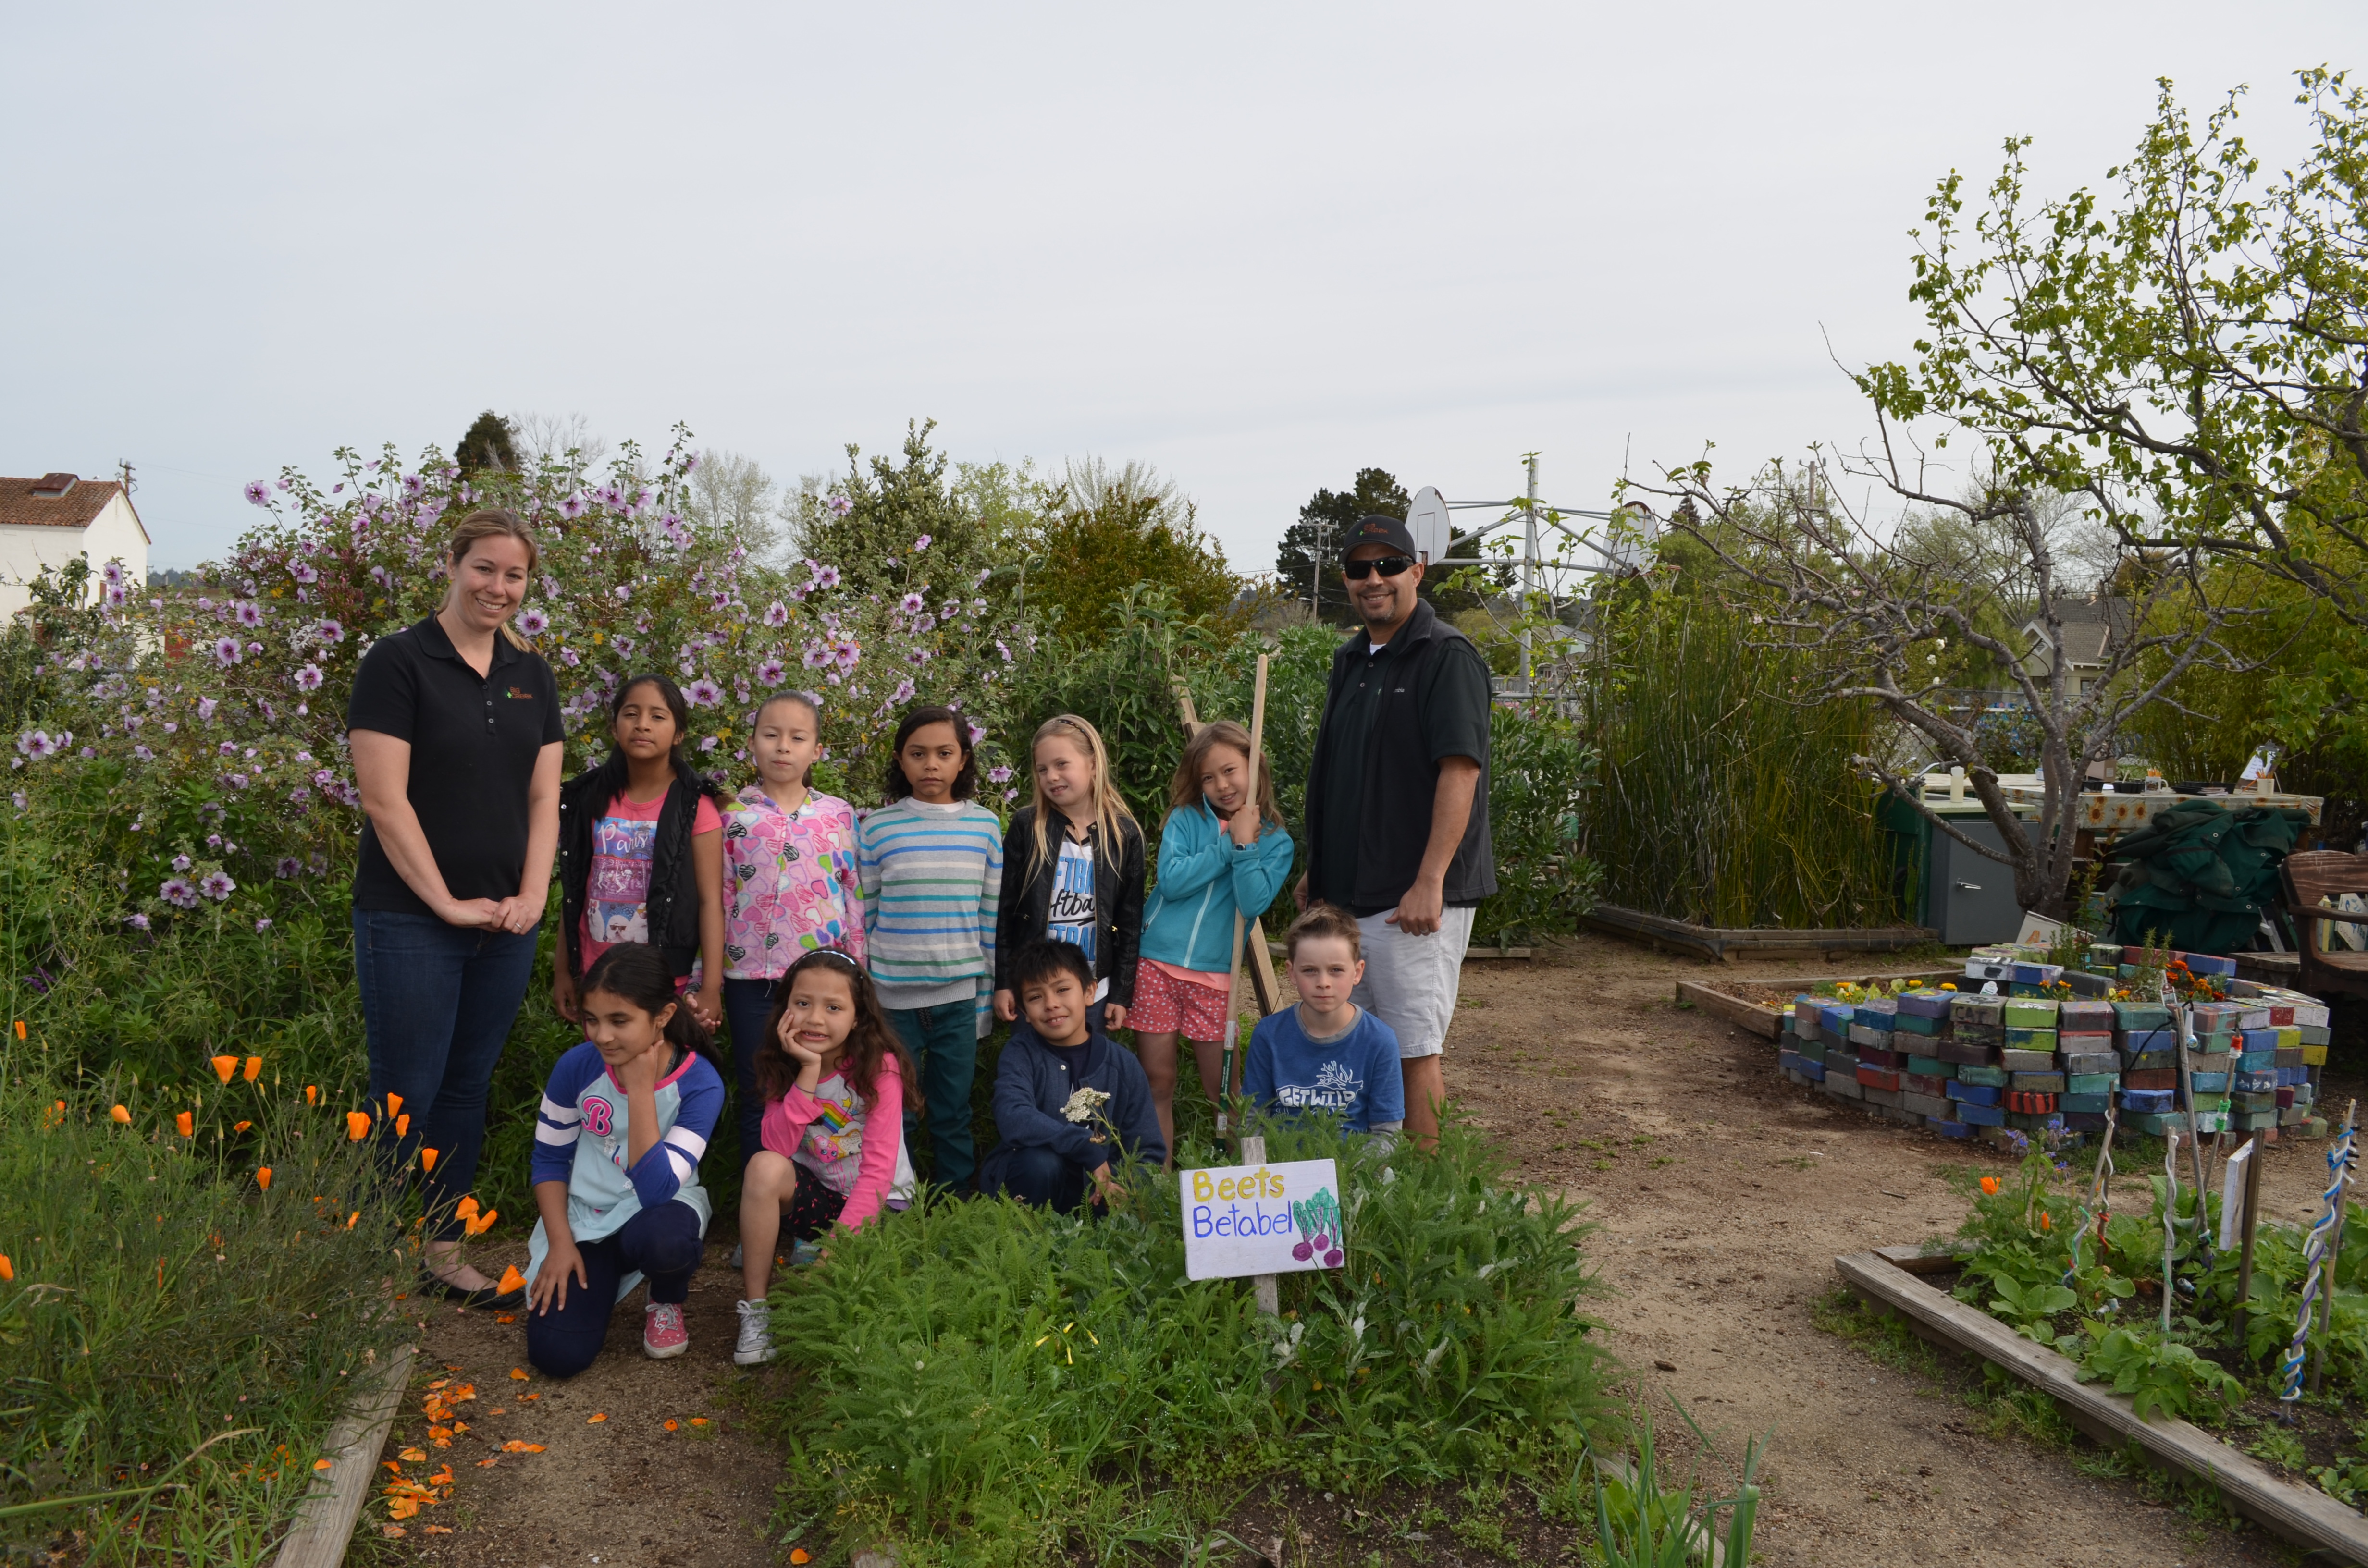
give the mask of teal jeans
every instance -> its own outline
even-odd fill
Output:
[[[972,1126],[971,1095],[977,1057],[977,1006],[973,999],[916,1009],[885,1008],[889,1021],[917,1064],[934,1159],[930,1181],[960,1194],[971,1191],[977,1162]],[[923,1118],[908,1108],[905,1114],[905,1132],[908,1147],[915,1148]]]

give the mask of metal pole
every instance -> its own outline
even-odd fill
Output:
[[[2316,1396],[2320,1391],[2325,1358],[2325,1338],[2330,1331],[2337,1264],[2340,1260],[2351,1173],[2357,1155],[2356,1144],[2348,1151],[2343,1169],[2339,1172],[2333,1224],[2323,1266],[2323,1294],[2319,1308],[2319,1337],[2314,1342],[2308,1392]],[[2348,1107],[2340,1137],[2352,1131],[2358,1103],[2355,1098]]]
[[[1535,593],[1539,537],[1537,522],[1538,479],[1539,459],[1531,453],[1527,459],[1528,483],[1525,508],[1525,536],[1522,588],[1522,615],[1526,623]],[[1525,697],[1532,692],[1532,631],[1525,623],[1520,634],[1520,674]]]
[[[2253,1151],[2248,1158],[2243,1188],[2241,1249],[2235,1322],[2237,1349],[2243,1355],[2248,1342],[2249,1292],[2253,1269],[2262,1149],[2261,1131],[2256,1128],[2248,1136]]]

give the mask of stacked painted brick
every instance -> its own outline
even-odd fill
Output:
[[[1894,997],[1875,997],[1850,1005],[1806,995],[1796,998],[1793,1012],[1782,1020],[1779,1061],[1795,1082],[1816,1085],[1837,1098],[1856,1101],[1889,1119],[1962,1137],[2001,1118],[1996,1097],[2005,1080],[1995,1072],[1993,1049],[1954,1039],[1952,992],[1911,991]]]

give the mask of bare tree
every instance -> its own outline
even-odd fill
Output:
[[[690,475],[686,512],[693,524],[730,534],[754,555],[768,555],[781,540],[783,529],[775,507],[776,483],[754,460],[729,450],[712,449],[702,452]]]
[[[1056,509],[1073,515],[1112,515],[1121,510],[1134,511],[1145,529],[1164,524],[1182,534],[1192,529],[1196,507],[1176,479],[1161,476],[1154,464],[1133,459],[1114,467],[1099,456],[1066,460],[1060,489],[1064,494]]]
[[[528,412],[512,415],[509,422],[516,451],[527,468],[539,468],[549,463],[561,463],[580,473],[589,470],[609,452],[609,442],[591,432],[588,419],[582,413],[556,415]]]
[[[2089,766],[2114,755],[2116,735],[2135,714],[2155,702],[2180,706],[2172,692],[2180,676],[2200,666],[2248,669],[2221,644],[2222,628],[2251,610],[2215,599],[2207,547],[2192,545],[2126,550],[2106,575],[2112,598],[2101,648],[2082,647],[2067,635],[2098,579],[2065,556],[2062,520],[2026,494],[1999,490],[1967,498],[1918,495],[1931,513],[1918,528],[1877,528],[1823,482],[1821,471],[1766,470],[1744,488],[1714,488],[1707,461],[1665,472],[1663,484],[1631,486],[1675,503],[1669,525],[1715,556],[1721,587],[1748,601],[1771,646],[1813,650],[1826,676],[1799,697],[1804,703],[1869,699],[1944,760],[1960,765],[2006,849],[2000,855],[1924,806],[1920,780],[1872,756],[1855,760],[1942,833],[2011,868],[2023,908],[2062,915],[2074,864],[2074,807]],[[2041,736],[2042,781],[2037,822],[2022,818],[2001,783],[1992,736],[1944,700],[1943,659],[1968,653],[1985,661],[2019,694]]]

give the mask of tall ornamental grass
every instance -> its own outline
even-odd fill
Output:
[[[228,1060],[227,1078],[162,1088],[129,1074],[70,1081],[51,1070],[40,1034],[10,1030],[0,1047],[0,1548],[14,1555],[63,1542],[74,1561],[260,1562],[312,1483],[324,1436],[374,1368],[414,1325],[388,1312],[388,1279],[409,1275],[408,1244],[390,1208],[365,1200],[366,1153],[347,1137],[346,1101],[306,1090],[271,1054]]]
[[[1587,687],[1587,725],[1600,751],[1600,780],[1583,813],[1582,848],[1601,869],[1600,898],[1611,903],[1717,927],[1861,927],[1897,924],[1901,918],[1872,786],[1851,759],[1880,750],[1879,717],[1870,702],[1809,700],[1818,682],[1810,653],[1775,649],[1753,635],[1748,614],[1696,595],[1641,588],[1606,606]]]
[[[1201,1499],[1230,1500],[1250,1478],[1285,1472],[1311,1486],[1368,1489],[1515,1474],[1564,1478],[1588,1439],[1617,1438],[1619,1416],[1602,1392],[1609,1363],[1581,1303],[1597,1287],[1579,1247],[1588,1229],[1557,1192],[1504,1185],[1500,1164],[1474,1131],[1451,1125],[1436,1155],[1378,1157],[1329,1129],[1269,1131],[1270,1159],[1339,1158],[1348,1260],[1340,1270],[1281,1276],[1280,1318],[1257,1313],[1248,1280],[1187,1282],[1177,1175],[1135,1170],[1126,1210],[1092,1221],[989,1199],[912,1210],[834,1244],[830,1262],[775,1287],[775,1336],[792,1372],[772,1412],[790,1455],[784,1494],[787,1532],[814,1545],[893,1544],[905,1564],[1107,1561],[1174,1530]]]

